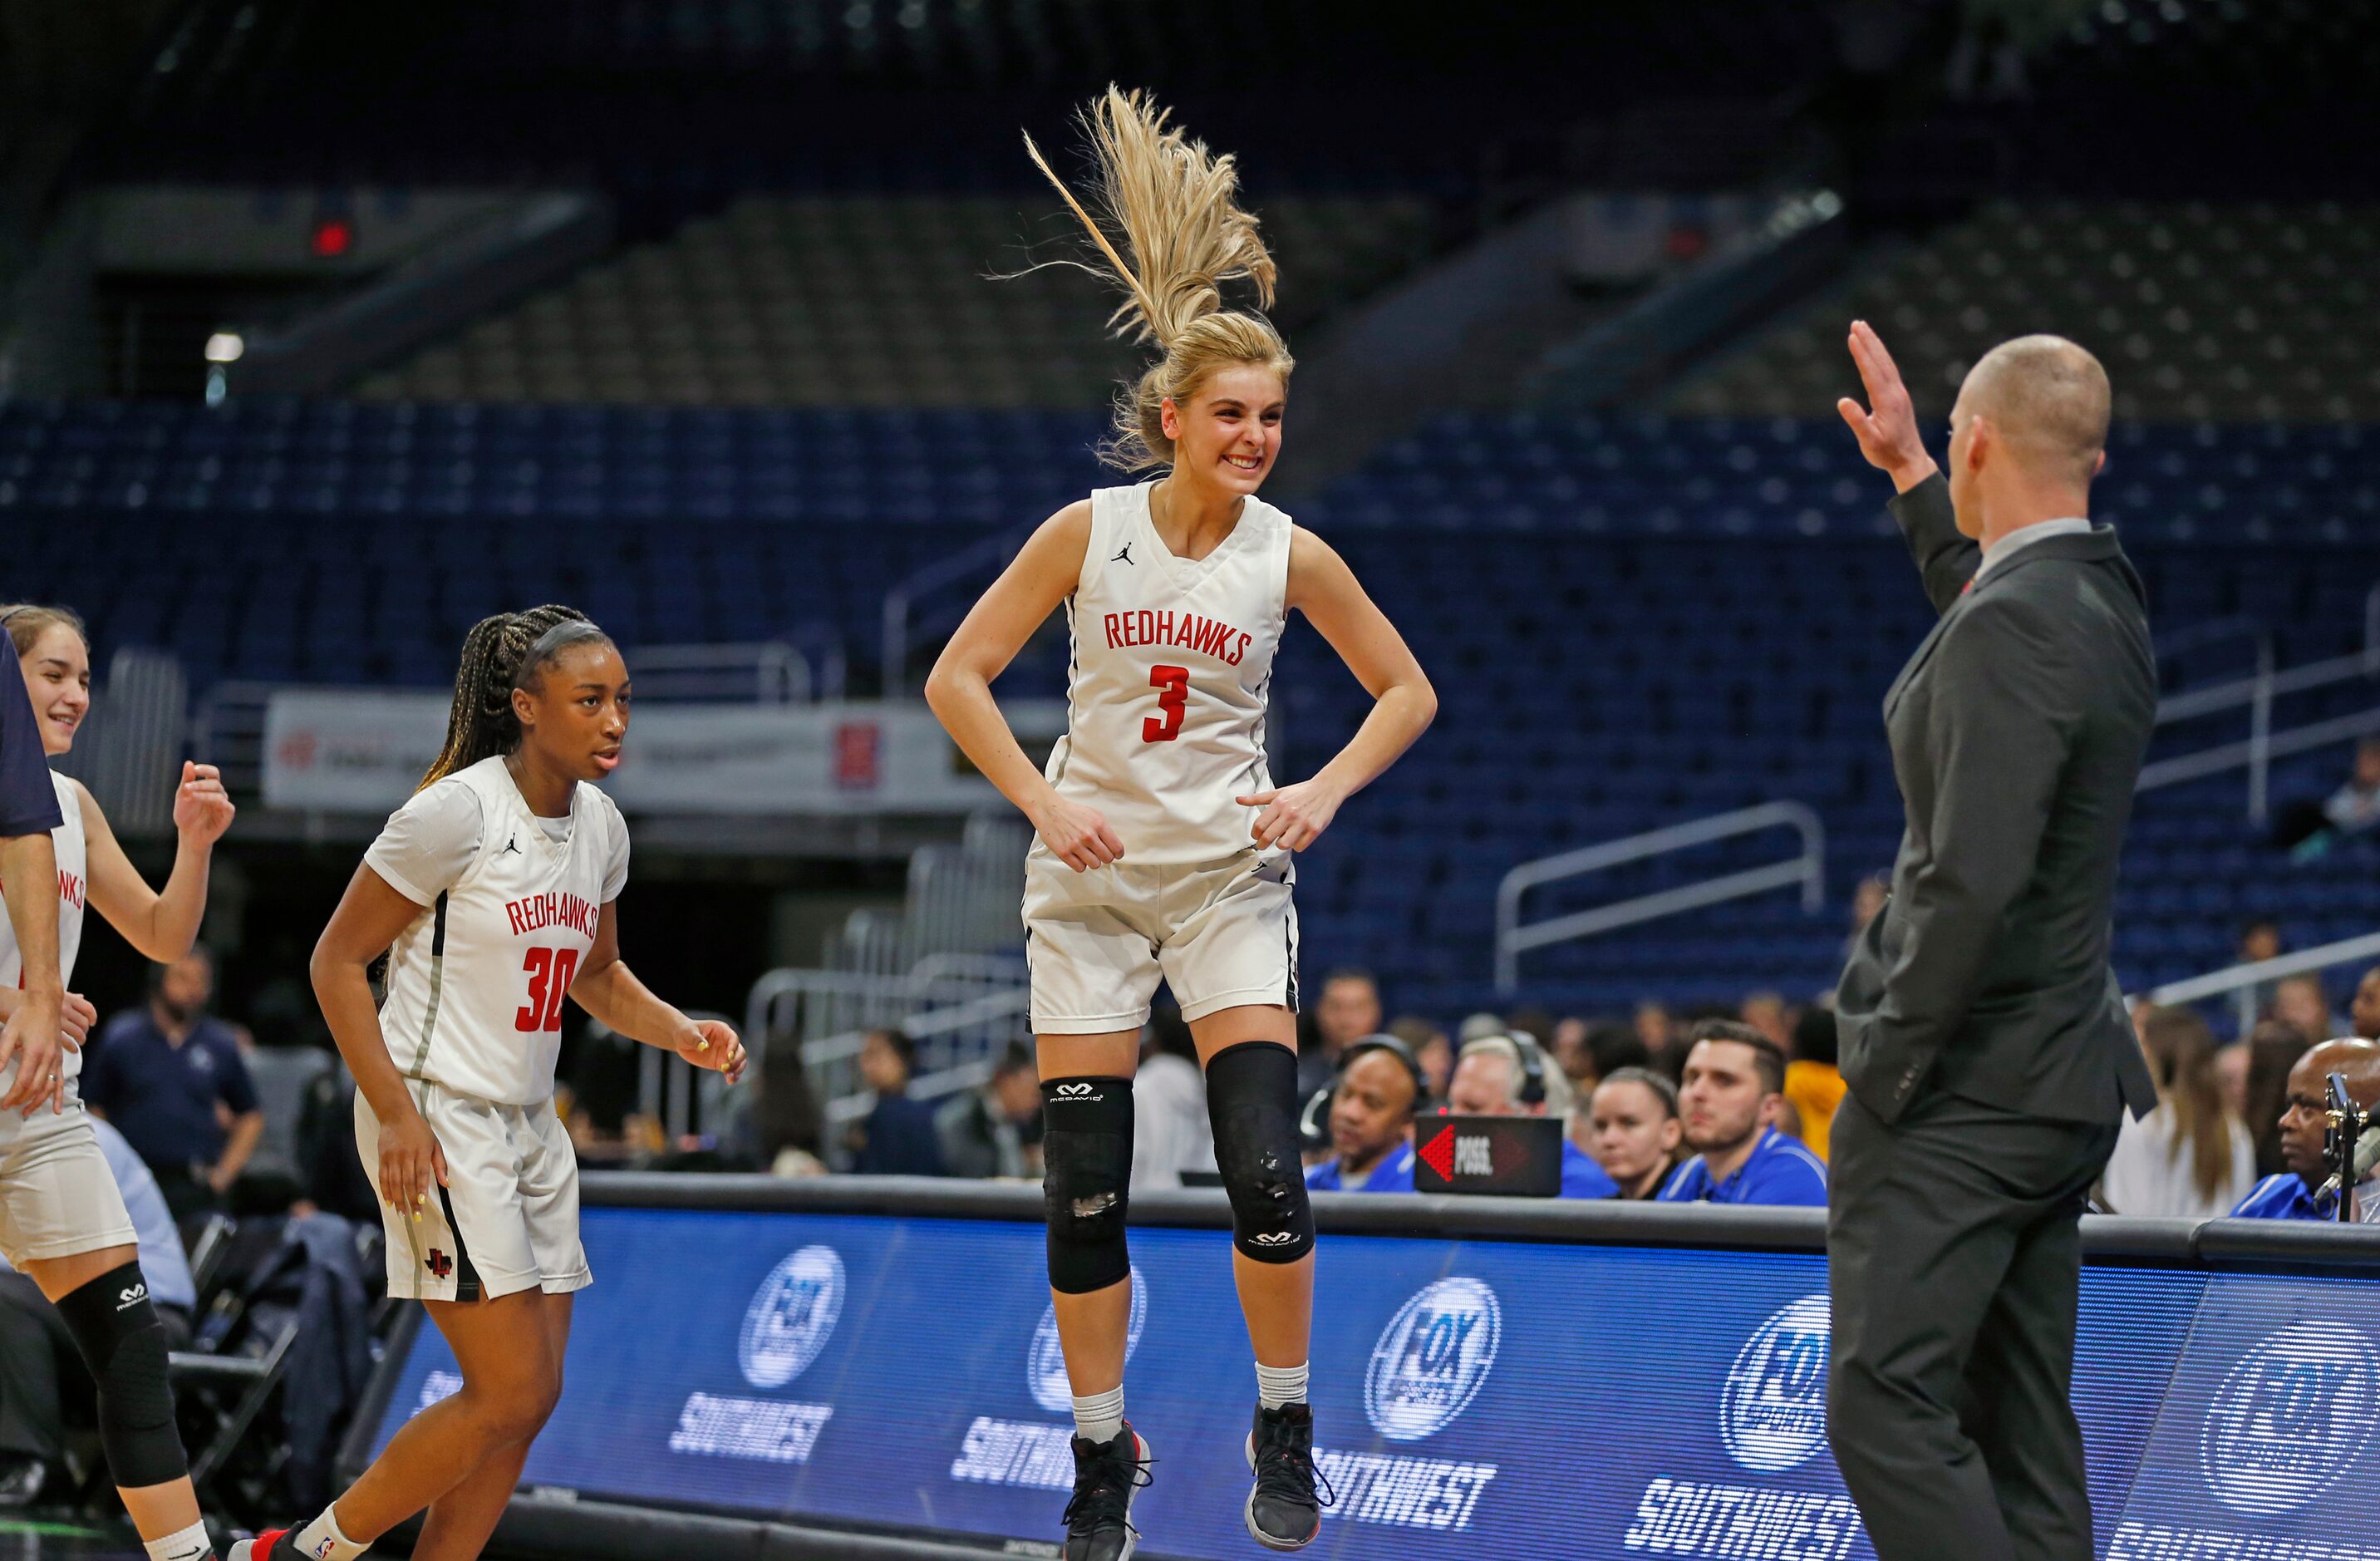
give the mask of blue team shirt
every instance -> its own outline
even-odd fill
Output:
[[[2319,1205],[2302,1177],[2292,1172],[2265,1177],[2231,1213],[2231,1217],[2309,1221],[2337,1221],[2336,1204]]]
[[[1772,1128],[1766,1128],[1746,1163],[1724,1183],[1715,1182],[1701,1154],[1683,1163],[1658,1194],[1658,1201],[1705,1201],[1724,1204],[1779,1206],[1825,1206],[1827,1202],[1826,1168],[1805,1146]]]
[[[45,834],[62,826],[64,821],[28,693],[21,677],[0,679],[0,838]]]
[[[1590,1155],[1566,1138],[1562,1144],[1562,1163],[1560,1196],[1563,1198],[1605,1199],[1618,1196],[1619,1188]]]
[[[214,1165],[222,1156],[226,1136],[216,1116],[218,1101],[237,1116],[258,1108],[258,1098],[231,1031],[211,1018],[200,1017],[178,1048],[163,1035],[146,1006],[112,1019],[87,1055],[79,1090],[85,1101],[102,1110],[152,1170],[186,1173],[191,1166]]]
[[[1377,1193],[1415,1191],[1415,1152],[1409,1143],[1374,1167],[1367,1180],[1351,1187],[1342,1179],[1340,1163],[1336,1157],[1308,1169],[1305,1177],[1309,1189]]]

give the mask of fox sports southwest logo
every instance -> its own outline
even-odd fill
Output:
[[[1440,1431],[1463,1413],[1478,1393],[1493,1365],[1500,1340],[1500,1309],[1493,1289],[1475,1278],[1452,1277],[1437,1281],[1408,1299],[1382,1332],[1371,1354],[1364,1384],[1366,1413],[1377,1432],[1390,1441],[1415,1441]]]
[[[1051,1413],[1064,1414],[1072,1411],[1073,1402],[1053,1305],[1046,1310],[1035,1332],[1028,1356],[1028,1384],[1036,1403]],[[1130,1270],[1131,1298],[1125,1352],[1127,1363],[1141,1339],[1147,1320],[1147,1294],[1140,1271],[1135,1266]]]
[[[739,1363],[744,1376],[754,1388],[771,1389],[785,1385],[811,1365],[826,1344],[839,1319],[846,1290],[845,1267],[835,1250],[823,1244],[802,1248],[780,1262],[759,1288],[748,1306],[739,1335]]]
[[[2231,1368],[2216,1393],[2202,1432],[2202,1468],[2209,1488],[2222,1504],[2243,1515],[2270,1517],[2309,1504],[2344,1475],[2369,1441],[2375,1413],[2380,1413],[2380,1359],[2362,1332],[2340,1323],[2309,1320],[2268,1335]]]
[[[1725,1450],[1740,1466],[1754,1472],[1777,1473],[1791,1470],[1817,1454],[1826,1438],[1825,1396],[1830,1339],[1828,1299],[1824,1293],[1803,1297],[1773,1313],[1741,1348],[1728,1372],[1721,1397],[1719,1430]]]

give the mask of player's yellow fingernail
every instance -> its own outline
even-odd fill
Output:
[[[415,1212],[412,1216],[413,1223],[420,1223],[423,1215],[419,1212]]]
[[[426,1193],[417,1194],[417,1205],[426,1205]]]

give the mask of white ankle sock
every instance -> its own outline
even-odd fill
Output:
[[[1122,1430],[1123,1418],[1123,1392],[1121,1386],[1107,1393],[1072,1397],[1077,1435],[1094,1443],[1105,1443],[1112,1440]]]
[[[347,1538],[337,1524],[334,1507],[327,1507],[323,1513],[287,1542],[294,1557],[308,1561],[354,1561],[364,1555],[369,1547],[368,1543],[359,1543]]]
[[[205,1526],[202,1520],[177,1533],[159,1539],[144,1542],[144,1548],[151,1561],[214,1561],[215,1552]]]
[[[1261,1408],[1277,1409],[1306,1401],[1309,1368],[1306,1363],[1286,1368],[1269,1367],[1259,1363],[1256,1366]]]

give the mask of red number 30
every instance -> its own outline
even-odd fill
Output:
[[[528,980],[526,1004],[516,1014],[516,1029],[521,1032],[559,1031],[564,1002],[573,982],[580,957],[579,950],[540,946],[527,950],[524,969]]]
[[[1145,742],[1171,741],[1175,739],[1184,723],[1186,710],[1189,673],[1184,667],[1159,665],[1150,669],[1149,684],[1160,690],[1159,705],[1162,717],[1144,718],[1143,736]]]

